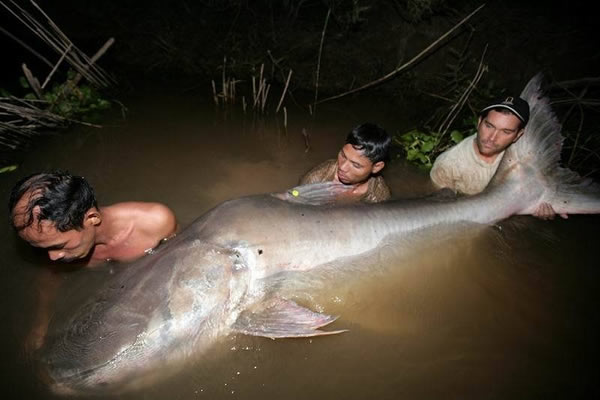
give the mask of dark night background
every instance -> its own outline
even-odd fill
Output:
[[[219,77],[224,55],[235,76],[241,76],[265,62],[268,71],[274,69],[273,80],[283,81],[280,69],[294,69],[294,88],[312,90],[321,33],[328,7],[332,9],[322,55],[320,84],[322,95],[333,94],[378,78],[411,58],[482,3],[473,1],[411,0],[365,1],[333,0],[245,1],[241,0],[205,1],[166,1],[146,0],[98,1],[82,0],[78,1],[39,1],[39,3],[74,43],[89,54],[93,53],[111,36],[117,41],[99,64],[118,78],[122,88],[139,89],[159,82],[174,88],[206,87],[210,79]],[[496,87],[519,90],[534,73],[542,71],[555,81],[576,79],[597,74],[600,54],[596,39],[594,15],[580,1],[572,3],[504,1],[490,2],[461,29],[423,61],[377,90],[367,91],[364,95],[384,94],[391,97],[422,96],[424,91],[442,91],[444,82],[440,78],[455,61],[452,50],[468,50],[465,74],[475,69],[485,44],[489,45],[485,61],[490,67],[486,80],[495,82]],[[3,57],[2,68],[2,84],[9,87],[21,73],[20,64],[24,61],[35,68],[35,59],[2,34]],[[23,30],[6,11],[2,9],[2,25],[42,53],[46,50]],[[279,65],[273,67],[267,51]]]
[[[377,1],[328,0],[250,1],[237,0],[175,1],[140,0],[101,1],[82,0],[78,1],[39,1],[40,5],[76,45],[90,56],[109,38],[114,37],[116,42],[97,63],[115,77],[118,83],[107,96],[126,102],[130,96],[149,96],[160,92],[196,94],[211,102],[211,79],[220,80],[224,57],[228,76],[243,80],[244,86],[263,63],[269,83],[282,86],[290,68],[294,71],[289,90],[297,107],[305,111],[313,96],[319,47],[327,9],[331,10],[321,58],[319,85],[319,99],[374,81],[408,61],[481,4],[475,1],[437,0],[399,0]],[[600,50],[595,39],[596,20],[583,2],[562,3],[537,1],[492,1],[419,63],[376,87],[361,92],[344,101],[373,102],[402,108],[403,120],[398,125],[405,128],[426,124],[449,108],[473,76],[487,46],[483,62],[489,68],[468,103],[474,113],[484,97],[496,96],[504,90],[518,92],[535,73],[542,71],[551,89],[556,82],[579,80],[597,76],[600,62]],[[41,81],[50,69],[5,35],[0,35],[3,51],[0,87],[19,95],[18,79],[24,61]],[[58,57],[19,24],[6,10],[1,9],[2,27],[54,62]],[[574,98],[584,89],[586,98],[595,98],[596,82],[590,88],[575,84],[569,91],[549,92],[566,101],[556,103],[557,114],[570,116]],[[592,101],[584,109],[586,120],[583,129],[588,136],[598,115]],[[596,174],[596,167],[588,165],[579,169],[584,174]],[[578,127],[582,118],[562,121]],[[20,1],[28,11],[33,11],[28,1]]]

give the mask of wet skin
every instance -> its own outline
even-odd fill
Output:
[[[87,258],[94,245],[95,234],[92,227],[86,226],[78,230],[74,229],[63,232],[59,231],[51,221],[45,220],[33,224],[19,232],[19,236],[33,246],[38,248],[42,248],[46,250],[50,259],[54,261],[70,262]]]
[[[351,185],[355,186],[352,195],[359,196],[367,192],[368,187],[368,181],[372,174],[378,173],[385,165],[383,161],[374,163],[367,157],[363,154],[362,150],[356,149],[352,144],[345,144],[338,154],[337,161],[337,173],[333,181],[342,183],[346,185]]]
[[[484,118],[479,117],[477,136],[475,142],[475,150],[481,159],[491,164],[496,158],[496,157],[522,136],[524,129],[520,128],[521,121],[512,113],[505,114],[492,109]]]

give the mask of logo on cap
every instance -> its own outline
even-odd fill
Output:
[[[505,104],[513,105],[513,102],[514,98],[512,97],[508,97],[502,102]]]

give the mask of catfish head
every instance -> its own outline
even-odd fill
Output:
[[[167,243],[154,254],[150,254],[123,268],[110,278],[99,292],[90,295],[88,300],[77,309],[68,320],[53,327],[42,356],[46,376],[55,392],[67,394],[93,394],[112,393],[139,388],[174,373],[195,355],[199,355],[219,337],[236,316],[237,305],[246,294],[249,272],[239,252],[182,237]]]

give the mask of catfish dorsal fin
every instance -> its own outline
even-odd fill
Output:
[[[347,202],[347,197],[352,191],[354,187],[350,185],[346,185],[336,182],[324,182],[297,186],[285,192],[273,194],[273,196],[285,201],[293,203],[312,205],[324,205]]]
[[[232,327],[234,331],[248,335],[266,337],[273,339],[280,338],[313,337],[315,336],[330,335],[344,332],[347,330],[323,331],[318,329],[335,321],[337,317],[314,312],[289,300],[277,298],[266,304],[262,304],[257,310],[247,310],[241,313]]]

